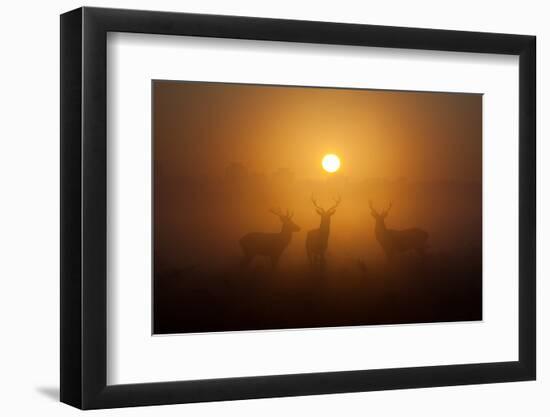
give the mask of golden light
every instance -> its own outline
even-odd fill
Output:
[[[323,157],[322,164],[322,166],[324,170],[330,173],[333,173],[339,170],[340,166],[340,160],[338,156],[334,154],[328,154]]]

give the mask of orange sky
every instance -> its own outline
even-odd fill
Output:
[[[481,182],[482,159],[482,96],[475,94],[427,93],[346,89],[289,87],[214,83],[153,81],[155,160],[163,173],[170,176],[221,175],[229,164],[236,162],[244,164],[250,171],[269,175],[281,168],[290,168],[298,179],[319,179],[327,175],[319,165],[324,154],[335,153],[343,160],[340,175],[359,181],[368,178],[406,178],[410,180],[452,180]]]

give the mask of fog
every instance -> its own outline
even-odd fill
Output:
[[[224,267],[237,262],[242,253],[237,241],[247,232],[279,232],[281,228],[280,220],[268,211],[279,207],[294,213],[293,221],[302,228],[294,235],[281,260],[281,264],[306,263],[305,240],[307,231],[319,227],[320,219],[311,201],[312,194],[320,205],[331,206],[336,196],[341,196],[341,203],[332,219],[327,257],[333,260],[363,260],[367,262],[378,262],[384,255],[374,235],[375,222],[370,213],[369,200],[379,209],[384,209],[391,201],[393,205],[386,220],[386,226],[391,229],[422,228],[429,233],[430,252],[472,251],[481,249],[482,205],[481,184],[471,182],[410,182],[405,179],[367,179],[357,182],[338,176],[322,181],[295,179],[293,173],[283,169],[271,174],[251,173],[241,164],[228,165],[226,175],[222,177],[176,178],[155,177],[155,260],[161,268],[179,268],[195,265],[204,268]]]
[[[153,81],[154,217],[154,333],[169,333],[472,320],[481,320],[482,246],[482,95],[267,86],[212,83]],[[305,251],[308,231],[319,228],[322,210],[313,205],[312,198],[325,210],[340,200],[329,223],[323,225],[323,239],[316,240],[323,260],[311,265]],[[284,236],[273,250],[274,237],[255,233],[279,233],[290,217],[275,216],[272,212],[289,213],[300,230]],[[321,166],[322,157],[330,152],[340,156],[341,168],[329,175]],[[386,214],[384,236],[376,237],[370,201],[377,212]],[[416,228],[402,239],[393,231]],[[246,235],[247,245],[239,242]]]

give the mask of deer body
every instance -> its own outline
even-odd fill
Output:
[[[424,255],[425,251],[428,246],[427,241],[429,236],[427,232],[418,228],[413,228],[401,230],[396,230],[388,229],[385,224],[385,220],[391,207],[391,203],[387,210],[382,212],[377,212],[370,202],[371,214],[375,220],[375,236],[385,253],[390,262],[396,254],[412,250],[416,251],[420,255]]]
[[[320,227],[309,231],[306,240],[306,251],[311,267],[320,266],[318,267],[323,268],[325,264],[325,253],[328,247],[328,242],[330,231],[331,218],[341,200],[340,196],[335,202],[334,206],[327,210],[325,210],[321,207],[317,205],[316,200],[312,198],[312,200],[317,212],[321,217]]]
[[[239,242],[244,255],[241,265],[246,266],[257,256],[262,256],[269,257],[273,268],[277,267],[280,257],[290,242],[292,237],[292,233],[299,231],[301,229],[292,221],[292,217],[287,211],[287,215],[283,215],[279,212],[272,212],[280,218],[282,225],[280,233],[269,233],[255,232],[249,233],[242,237]]]

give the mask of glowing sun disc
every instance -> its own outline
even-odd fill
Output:
[[[340,166],[340,160],[338,156],[334,154],[328,154],[323,157],[322,164],[322,166],[324,170],[330,173],[333,173],[339,170]]]

